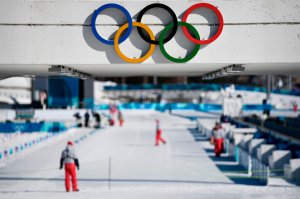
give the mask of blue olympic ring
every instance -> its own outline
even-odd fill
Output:
[[[119,9],[120,11],[124,13],[128,21],[128,26],[127,30],[123,36],[120,39],[119,43],[121,43],[127,39],[130,36],[132,28],[132,19],[130,13],[122,6],[117,4],[111,3],[107,4],[106,4],[100,7],[95,11],[94,12],[92,16],[91,25],[92,31],[95,37],[101,42],[108,45],[114,45],[114,40],[107,40],[100,36],[97,31],[96,26],[96,20],[99,14],[106,9],[111,8]]]

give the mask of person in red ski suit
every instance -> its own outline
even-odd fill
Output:
[[[298,111],[298,105],[295,101],[293,104],[293,111],[296,112]]]
[[[76,166],[79,171],[79,162],[77,156],[76,156],[73,144],[71,141],[69,141],[65,150],[63,150],[60,161],[60,169],[62,169],[64,164],[65,170],[65,187],[67,192],[71,191],[70,190],[70,176],[72,179],[72,190],[76,192],[79,191],[77,184],[76,174],[76,170],[75,168]]]
[[[124,120],[122,112],[119,110],[118,113],[119,126],[121,126],[122,127],[124,123]]]
[[[216,123],[215,128],[214,126],[212,134],[212,138],[214,145],[215,158],[216,157],[220,157],[221,154],[224,150],[224,130],[221,125],[220,123]]]
[[[155,146],[158,146],[160,141],[164,144],[166,144],[166,141],[162,138],[161,134],[162,136],[162,131],[160,127],[160,123],[159,120],[156,120],[156,142]]]

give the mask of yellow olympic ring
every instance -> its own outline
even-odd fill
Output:
[[[114,40],[114,47],[116,52],[122,60],[123,60],[130,63],[140,63],[144,61],[150,57],[154,51],[155,49],[155,44],[150,44],[150,48],[149,50],[143,57],[135,59],[133,58],[126,57],[121,51],[119,47],[119,39],[123,31],[127,29],[128,27],[128,23],[126,23],[117,31]],[[155,40],[155,37],[153,33],[149,27],[144,24],[138,22],[134,22],[133,21],[132,26],[139,27],[143,28],[149,35],[151,39],[151,40]]]

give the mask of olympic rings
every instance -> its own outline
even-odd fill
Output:
[[[169,7],[163,4],[158,3],[154,3],[147,6],[143,9],[140,12],[137,18],[137,22],[141,22],[143,15],[149,10],[153,8],[161,8],[167,11],[171,16],[173,20],[173,24],[176,24],[174,25],[173,25],[171,33],[163,40],[164,44],[171,40],[173,38],[177,31],[178,26],[178,22],[177,17],[173,10]],[[149,39],[144,33],[140,27],[137,28],[137,29],[140,36],[147,42],[151,44],[155,44],[158,45],[159,43],[159,41]]]
[[[122,6],[118,4],[110,3],[108,4],[106,4],[98,8],[94,13],[92,17],[91,24],[92,31],[95,37],[101,42],[108,45],[114,45],[114,41],[112,40],[107,40],[100,36],[97,31],[96,26],[96,20],[99,14],[106,9],[111,8],[119,9],[120,11],[124,13],[128,21],[128,28],[125,34],[120,38],[119,42],[121,43],[126,40],[129,36],[131,32],[132,28],[132,20],[131,16],[127,10]]]
[[[149,50],[143,57],[136,59],[129,58],[124,55],[121,51],[119,47],[119,38],[123,31],[129,27],[128,23],[124,25],[116,32],[116,34],[114,40],[114,45],[116,52],[120,57],[122,59],[127,62],[132,63],[139,63],[144,61],[150,57],[153,53],[155,49],[155,45],[154,44],[150,44],[150,48]],[[152,40],[156,39],[153,33],[149,27],[141,23],[137,22],[133,22],[133,24],[132,25],[136,27],[140,27],[144,29],[149,35]]]
[[[110,3],[99,7],[93,14],[91,24],[92,31],[95,37],[101,42],[108,45],[114,45],[117,54],[125,61],[131,63],[139,63],[144,61],[150,57],[153,53],[155,49],[155,45],[159,45],[162,53],[167,59],[176,63],[182,63],[187,62],[194,58],[200,49],[200,44],[208,44],[214,41],[221,35],[223,28],[224,24],[223,17],[221,13],[218,8],[210,4],[206,3],[199,3],[194,5],[187,9],[182,18],[182,22],[178,22],[176,15],[173,10],[169,7],[163,4],[157,3],[151,4],[142,9],[137,18],[137,22],[133,22],[131,16],[127,10],[122,6],[118,4]],[[204,8],[211,9],[215,13],[217,17],[219,22],[219,26],[216,34],[210,38],[206,40],[201,40],[199,33],[197,31],[191,24],[187,23],[187,19],[191,12],[199,8]],[[109,40],[105,39],[98,34],[96,27],[96,20],[99,14],[103,11],[109,8],[114,8],[119,10],[124,13],[126,17],[128,22],[124,25],[117,31],[114,40]],[[154,35],[150,28],[146,25],[141,23],[142,18],[145,13],[152,8],[161,8],[167,11],[171,15],[173,22],[166,26],[163,30],[158,40],[156,40]],[[133,26],[137,27],[138,33],[144,40],[150,44],[149,50],[143,57],[135,59],[130,58],[125,56],[121,51],[119,47],[119,44],[126,40],[130,36]],[[197,44],[193,50],[191,54],[183,58],[175,58],[169,55],[164,48],[164,44],[170,41],[175,35],[179,26],[181,26],[184,34],[191,42]],[[149,37],[141,30],[144,29],[148,33]],[[193,36],[189,33],[188,29],[192,30]],[[123,35],[122,33],[126,30],[126,31]],[[170,32],[168,36],[165,35]]]
[[[223,19],[222,15],[218,9],[214,6],[210,4],[206,3],[199,3],[190,7],[184,14],[182,20],[182,22],[187,22],[187,19],[190,13],[194,10],[200,8],[206,8],[210,9],[217,15],[219,23],[218,31],[217,32],[214,36],[209,39],[205,40],[196,39],[191,36],[188,31],[186,27],[182,27],[184,33],[191,42],[198,44],[208,44],[216,40],[220,35],[223,29],[224,22]]]
[[[164,47],[163,39],[165,35],[170,29],[174,27],[174,24],[170,24],[162,31],[159,42],[160,49],[162,53],[165,57],[171,61],[175,62],[176,63],[182,63],[187,62],[194,58],[200,49],[200,45],[198,44],[197,43],[195,47],[192,52],[192,53],[184,58],[181,59],[172,57],[167,53]],[[199,39],[200,39],[200,36],[196,29],[190,24],[183,22],[179,22],[178,25],[180,26],[189,28],[195,35],[196,38]]]

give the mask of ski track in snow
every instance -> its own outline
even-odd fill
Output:
[[[185,111],[177,112],[182,116],[153,112],[134,111],[124,112],[125,118],[125,127],[110,127],[98,130],[93,135],[88,134],[94,129],[78,129],[71,139],[74,141],[83,135],[87,135],[86,139],[76,144],[75,148],[79,158],[81,167],[77,174],[80,192],[66,194],[64,186],[64,171],[58,169],[60,155],[66,144],[67,139],[62,140],[49,147],[45,147],[22,159],[15,161],[0,169],[0,199],[7,199],[20,198],[24,199],[73,198],[148,198],[170,199],[185,198],[203,198],[207,199],[214,198],[232,199],[239,198],[261,198],[265,199],[278,198],[297,199],[300,195],[300,188],[290,184],[275,185],[267,186],[250,185],[234,182],[228,178],[226,174],[219,170],[214,161],[209,157],[210,153],[205,150],[210,147],[206,142],[196,142],[189,129],[195,128],[195,123],[186,119],[181,115],[196,115],[208,122],[214,122],[216,116],[199,112]],[[163,135],[168,144],[155,147],[155,118],[160,118]],[[111,186],[109,189],[108,178],[108,161],[111,157]]]

